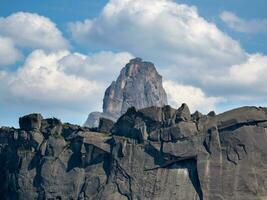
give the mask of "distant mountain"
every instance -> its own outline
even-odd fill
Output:
[[[127,111],[127,109],[133,106],[138,109],[152,106],[156,106],[160,107],[166,105],[167,105],[167,96],[165,91],[162,85],[162,78],[157,71],[153,63],[149,62],[145,62],[138,58],[130,60],[130,61],[121,71],[119,76],[116,81],[113,81],[110,86],[106,89],[103,101],[103,112],[94,112],[90,113],[84,125],[88,127],[94,127],[98,126],[99,118],[103,117],[115,121],[123,114]]]

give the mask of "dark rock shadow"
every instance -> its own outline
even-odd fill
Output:
[[[193,158],[191,159],[189,159],[177,162],[166,168],[170,168],[187,169],[188,171],[190,180],[194,188],[198,195],[200,200],[203,200],[203,194],[199,179],[197,168],[197,160]]]
[[[71,171],[73,168],[78,167],[80,167],[78,168],[82,167],[82,161],[81,156],[83,155],[79,152],[75,152],[77,153],[73,153],[68,161],[67,166],[67,172]]]

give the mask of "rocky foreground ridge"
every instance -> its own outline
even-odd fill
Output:
[[[166,105],[167,105],[167,96],[165,91],[162,85],[162,78],[157,71],[153,63],[144,61],[140,58],[134,58],[129,61],[121,71],[116,81],[113,81],[110,86],[106,89],[103,100],[103,112],[93,112],[89,114],[87,119],[84,125],[88,127],[97,127],[99,123],[99,119],[102,117],[117,121],[118,118],[127,111],[127,109],[133,106],[138,109],[144,108],[152,106],[156,106],[160,107]]]
[[[139,110],[131,108],[114,123],[107,119],[101,119],[98,128],[93,129],[85,128],[69,124],[63,124],[57,119],[43,119],[40,114],[30,114],[19,119],[20,129],[4,127],[0,128],[0,189],[1,199],[72,199],[131,200],[135,199],[182,200],[267,200],[267,108],[245,107],[236,109],[217,115],[213,112],[206,115],[196,112],[192,115],[184,103],[179,109],[175,110],[169,106],[159,107],[151,107]]]

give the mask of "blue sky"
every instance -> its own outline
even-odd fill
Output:
[[[1,16],[7,16],[15,12],[23,11],[37,13],[48,17],[57,24],[60,29],[64,34],[68,35],[66,25],[68,22],[82,20],[89,18],[97,17],[99,13],[109,0],[102,0],[80,1],[70,0],[66,1],[62,0],[49,0],[45,1],[39,0],[1,0],[0,5],[0,10]],[[260,51],[267,54],[267,46],[264,44],[267,34],[257,34],[256,37],[244,34],[237,33],[228,29],[221,21],[219,17],[220,13],[226,10],[231,11],[244,18],[250,19],[257,18],[267,18],[266,7],[266,0],[260,0],[251,1],[247,0],[221,1],[199,0],[177,0],[176,3],[185,3],[185,4],[197,6],[200,15],[206,18],[207,20],[215,22],[223,31],[225,31],[234,38],[241,41],[242,44],[249,52]],[[86,49],[82,50],[86,52]]]
[[[2,95],[0,99],[0,125],[17,126],[18,117],[31,112],[40,112],[46,117],[54,116],[66,121],[82,125],[90,111],[101,110],[103,94],[105,89],[117,76],[120,70],[130,58],[137,56],[155,63],[158,70],[164,77],[164,86],[167,91],[170,105],[176,107],[186,100],[192,111],[196,109],[206,112],[213,109],[219,112],[238,106],[247,105],[259,105],[266,106],[267,94],[267,85],[264,80],[267,75],[267,47],[265,43],[267,36],[267,24],[266,1],[262,0],[251,1],[245,0],[226,1],[190,0],[173,1],[169,0],[92,0],[88,1],[60,0],[0,0],[0,58],[0,91]]]

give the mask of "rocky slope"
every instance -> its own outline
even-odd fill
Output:
[[[152,106],[162,106],[167,105],[167,98],[166,93],[162,85],[162,77],[158,73],[153,63],[143,61],[139,58],[135,58],[130,61],[121,71],[119,76],[116,81],[113,81],[110,86],[106,89],[103,101],[103,112],[93,112],[89,114],[88,118],[85,123],[85,126],[92,127],[97,126],[99,121],[100,117],[108,118],[115,121],[123,114],[127,111],[127,109],[133,106],[139,109]]]
[[[176,110],[168,106],[160,107],[152,107],[138,110],[131,108],[115,123],[107,119],[101,119],[99,127],[94,129],[84,128],[69,124],[62,124],[58,119],[44,119],[38,114],[33,114],[20,118],[20,129],[4,127],[0,128],[0,189],[1,199],[89,199],[118,200],[122,199],[161,200],[266,200],[267,193],[267,109],[254,107],[243,107],[217,115],[213,113],[206,115],[196,112],[192,115],[184,103],[180,108]]]

